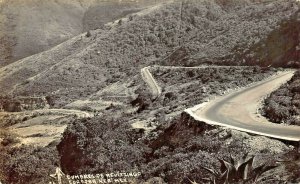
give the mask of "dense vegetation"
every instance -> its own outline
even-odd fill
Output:
[[[248,65],[242,58],[227,56],[247,52],[254,44],[267,39],[269,34],[274,30],[279,29],[281,24],[288,21],[297,13],[298,4],[291,0],[287,1],[279,0],[266,3],[253,3],[243,0],[238,3],[229,4],[225,6],[218,1],[200,1],[193,0],[181,2],[177,1],[149,9],[140,15],[133,15],[112,26],[107,26],[103,29],[91,31],[91,37],[78,36],[46,52],[22,60],[0,70],[0,84],[2,93],[12,92],[19,94],[29,95],[33,92],[40,95],[53,93],[63,99],[60,100],[67,103],[74,99],[83,98],[110,84],[114,80],[126,80],[139,72],[139,68],[155,63],[171,65],[198,65],[202,63],[213,63],[234,65],[239,64]],[[254,59],[257,52],[253,50],[248,54]],[[278,40],[270,39],[278,43],[283,38],[279,36]],[[284,45],[279,48],[290,48]],[[257,63],[263,65],[270,63]]]
[[[36,148],[31,146],[11,147],[10,146],[14,145],[14,141],[9,145],[7,144],[3,145],[3,141],[0,146],[0,178],[1,182],[12,184],[30,184],[28,183],[37,184],[44,184],[49,182],[49,174],[55,173],[55,167],[59,165],[58,155],[56,147],[52,145],[48,147],[42,148]]]
[[[22,110],[21,106],[21,102],[8,97],[0,97],[0,111],[14,112],[18,112]]]
[[[143,173],[139,183],[143,181],[150,180],[156,177],[167,183],[190,183],[190,180],[194,180],[200,183],[208,183],[203,179],[210,176],[208,171],[204,168],[220,168],[218,158],[229,159],[231,154],[237,158],[241,157],[250,150],[251,155],[255,155],[259,158],[254,163],[260,165],[266,162],[268,166],[275,164],[278,153],[272,151],[274,146],[272,142],[268,142],[271,147],[251,151],[256,147],[250,144],[245,144],[245,140],[253,138],[247,138],[234,131],[218,129],[195,121],[191,119],[185,114],[170,122],[164,122],[157,130],[158,135],[155,137],[145,137],[130,128],[129,117],[124,116],[121,120],[117,118],[112,118],[110,114],[81,122],[76,122],[65,132],[63,140],[58,147],[61,157],[61,165],[64,171],[69,174],[92,173],[104,173],[118,170],[131,171],[137,170]],[[268,179],[274,179],[279,182],[282,181],[271,174]],[[268,183],[269,180],[265,180],[260,183]],[[258,136],[256,141],[262,141]],[[285,152],[288,149],[284,148]]]
[[[144,107],[129,113],[123,108],[117,114],[114,106],[106,111],[104,115],[83,121],[75,121],[64,134],[64,138],[58,147],[63,171],[70,174],[111,172],[117,170],[132,170],[139,169],[143,174],[140,182],[159,178],[163,181],[169,183],[189,183],[191,179],[201,183],[208,182],[202,179],[210,176],[205,168],[209,167],[216,168],[220,167],[219,162],[216,158],[222,158],[229,159],[231,154],[240,157],[247,152],[254,154],[271,164],[275,163],[276,155],[289,151],[283,143],[268,141],[259,137],[252,137],[248,135],[242,135],[235,131],[219,129],[202,123],[196,122],[184,113],[178,116],[174,112],[182,112],[182,108],[199,103],[204,99],[199,92],[199,100],[185,101],[183,97],[193,96],[198,89],[179,86],[188,80],[187,76],[194,77],[190,84],[198,84],[196,81],[206,78],[202,75],[214,75],[214,82],[209,80],[200,85],[205,85],[207,89],[207,94],[218,94],[217,86],[226,84],[230,87],[236,87],[230,83],[236,81],[236,86],[245,85],[250,82],[247,76],[254,76],[253,80],[261,80],[261,69],[256,67],[241,68],[237,67],[217,68],[203,69],[188,69],[184,72],[180,72],[176,69],[153,69],[160,82],[164,80],[164,88],[167,89],[168,85],[177,85],[181,95],[173,95],[166,89],[162,97],[152,102],[150,100],[150,95],[145,94],[141,89],[136,92],[142,93],[131,104]],[[143,129],[133,129],[130,124],[146,119],[148,128],[156,125],[156,129],[145,134]],[[235,73],[237,77],[229,79],[219,77],[230,72]],[[257,147],[256,141],[264,141],[267,146]],[[269,75],[272,71],[266,71],[265,76]],[[269,179],[275,179],[271,175]],[[258,158],[259,162],[263,160]]]
[[[285,123],[291,125],[299,125],[300,127],[300,72],[299,69],[288,83],[283,85],[277,90],[270,95],[265,101],[265,105],[263,109],[263,112],[265,116],[275,123]]]

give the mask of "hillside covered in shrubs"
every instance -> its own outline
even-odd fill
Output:
[[[238,159],[258,158],[244,163],[252,162],[259,173],[259,183],[265,184],[290,182],[295,183],[299,182],[299,145],[291,143],[206,124],[194,120],[183,110],[235,89],[263,80],[280,70],[273,67],[299,67],[299,2],[291,0],[189,0],[187,1],[164,1],[141,11],[131,9],[113,17],[114,22],[104,25],[98,18],[92,19],[102,7],[95,6],[84,16],[87,20],[85,26],[99,29],[95,30],[85,29],[86,33],[80,34],[44,52],[22,59],[0,68],[0,105],[2,118],[0,136],[0,179],[2,183],[23,184],[42,184],[49,183],[49,174],[54,174],[56,167],[60,167],[64,173],[72,175],[106,173],[117,171],[140,171],[142,175],[135,183],[178,183],[189,184],[193,181],[200,183],[212,183],[214,177],[210,172],[215,170],[222,174],[226,166],[225,159],[235,164]],[[300,75],[299,70],[289,83],[283,86],[266,99],[263,111],[268,118],[277,123],[283,122],[299,126],[299,81]],[[50,125],[54,127],[67,126],[62,136],[58,135],[48,146],[43,147],[20,144],[21,137],[10,131],[11,124],[19,124],[19,128]],[[140,69],[147,66],[162,89],[162,95],[152,100],[149,88],[142,79]],[[62,114],[52,114],[47,112],[45,118],[40,114],[26,115],[34,109],[44,110],[48,108],[55,110],[80,110],[89,116],[79,117],[72,113],[64,118]],[[227,164],[228,177],[235,183],[256,181],[255,173],[246,181],[242,174],[228,176],[231,166]],[[17,116],[16,111],[24,111],[25,116]],[[32,134],[36,137],[45,137],[45,134]],[[272,172],[259,172],[264,169]]]
[[[33,92],[40,95],[54,93],[59,96],[67,96],[67,100],[86,96],[109,84],[111,78],[125,79],[139,72],[139,68],[153,63],[171,65],[198,65],[202,63],[210,63],[238,65],[242,64],[246,65],[256,63],[260,65],[267,65],[272,64],[272,59],[268,57],[268,63],[257,62],[253,60],[260,52],[265,53],[260,48],[259,52],[250,48],[256,44],[263,43],[272,32],[281,29],[281,25],[287,22],[294,21],[298,11],[298,3],[291,0],[287,1],[279,0],[262,2],[262,3],[246,1],[246,0],[225,4],[218,1],[197,1],[174,2],[158,5],[137,14],[133,14],[130,18],[120,20],[118,24],[109,25],[102,29],[91,31],[91,36],[80,35],[48,51],[21,60],[0,69],[0,78],[1,94],[13,93],[27,95]],[[249,60],[240,58],[237,54],[249,51]],[[282,45],[282,48],[294,50],[295,44]],[[285,38],[275,37],[271,40],[275,43],[281,41],[273,39],[283,39]]]
[[[102,28],[107,23],[115,20],[127,15],[141,10],[145,7],[158,2],[151,0],[141,0],[137,2],[123,1],[111,0],[107,1],[99,0],[50,0],[46,1],[40,0],[16,0],[12,1],[8,0],[1,0],[0,5],[0,67],[7,65],[18,60],[49,49],[81,33],[91,30]]]
[[[92,173],[109,173],[118,170],[125,170],[140,171],[142,175],[137,182],[142,183],[157,181],[164,183],[180,183],[189,184],[191,180],[200,183],[209,183],[208,178],[212,177],[206,168],[214,168],[218,171],[221,167],[218,158],[229,160],[233,154],[236,161],[246,153],[256,157],[255,164],[266,166],[277,166],[276,159],[288,159],[287,154],[292,159],[297,159],[297,151],[289,148],[283,143],[279,141],[273,140],[260,136],[251,136],[247,134],[236,131],[213,127],[201,122],[197,122],[184,113],[169,121],[160,121],[158,128],[146,137],[142,132],[134,130],[128,122],[132,122],[132,115],[123,115],[121,119],[113,114],[108,113],[104,116],[95,118],[81,122],[75,122],[70,126],[64,134],[64,137],[58,148],[60,155],[60,162],[64,172],[69,174]],[[297,170],[288,171],[279,169],[279,173],[284,176],[278,178],[273,173],[275,169],[260,178],[265,178],[259,182],[267,184],[271,181],[281,182],[286,181],[299,181],[295,178]],[[296,165],[292,168],[300,170]],[[243,181],[242,176],[237,179]],[[259,146],[258,142],[265,145]]]
[[[265,104],[263,108],[263,112],[265,116],[275,123],[284,123],[290,125],[296,125],[300,126],[300,71],[298,70],[290,81],[282,86],[277,90],[270,95],[264,102]]]

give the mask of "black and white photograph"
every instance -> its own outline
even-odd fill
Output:
[[[0,184],[300,184],[300,0],[0,0]]]

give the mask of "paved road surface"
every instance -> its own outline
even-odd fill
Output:
[[[150,88],[152,92],[153,98],[156,98],[160,96],[162,92],[160,87],[159,87],[157,83],[150,72],[148,67],[144,67],[146,68],[142,68],[141,71],[142,78],[147,84]]]
[[[262,99],[280,87],[284,83],[285,83],[294,75],[294,71],[283,71],[274,76],[245,88],[215,99],[210,102],[201,104],[185,110],[188,113],[197,120],[205,122],[209,124],[223,126],[238,130],[256,134],[285,140],[300,141],[300,126],[288,126],[280,124],[276,124],[271,122],[264,117],[263,117],[258,113],[258,109],[261,105]],[[148,66],[140,70],[144,81],[148,84],[152,91],[153,95],[157,97],[161,94],[161,90],[157,83],[149,71]],[[171,67],[174,68],[183,68],[181,67]],[[193,68],[200,68],[198,67],[190,67]]]
[[[257,110],[260,106],[262,99],[273,91],[277,89],[280,85],[286,82],[293,76],[294,72],[292,71],[285,71],[264,81],[255,84],[249,87],[243,89],[218,98],[195,108],[192,108],[185,110],[190,114],[196,119],[211,124],[225,126],[230,128],[275,138],[294,141],[300,141],[300,126],[290,126],[279,124],[272,123],[257,113]]]

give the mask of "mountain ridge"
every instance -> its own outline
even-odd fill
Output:
[[[74,1],[68,0],[51,0],[47,1],[37,0],[13,0],[15,1],[4,0],[0,5],[0,61],[0,67],[11,63],[15,61],[26,57],[49,49],[79,34],[89,30],[101,28],[106,23],[112,21],[121,16],[125,16],[132,11],[134,12],[154,3],[154,0],[147,2],[142,1],[137,3],[125,2],[120,2],[116,3],[112,2],[96,0],[87,0],[89,1],[79,0]],[[111,10],[109,14],[107,13],[109,9]]]
[[[84,96],[94,92],[98,89],[110,84],[110,79],[114,78],[125,79],[138,73],[138,69],[149,64],[184,65],[197,65],[209,62],[219,64],[239,65],[246,65],[252,63],[241,63],[242,60],[235,57],[226,63],[223,56],[236,55],[241,51],[232,51],[237,47],[246,43],[246,49],[264,39],[274,30],[278,29],[280,22],[289,21],[289,18],[298,12],[299,6],[295,1],[287,1],[278,0],[267,4],[255,4],[233,6],[231,11],[215,2],[207,1],[200,1],[174,2],[161,5],[151,9],[149,13],[139,15],[135,14],[125,17],[114,24],[105,26],[101,29],[93,31],[89,38],[82,34],[50,50],[16,62],[0,69],[0,85],[2,94],[9,93],[27,95],[33,93],[43,95],[56,94],[62,96],[70,94],[70,99],[78,98],[80,93]],[[183,62],[176,51],[180,47],[186,47],[187,57]],[[173,52],[174,57],[162,60]],[[30,79],[37,75],[34,80]]]

